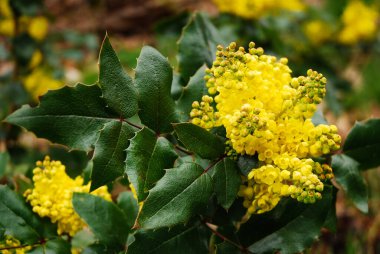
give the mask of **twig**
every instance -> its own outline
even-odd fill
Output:
[[[217,160],[212,163],[204,170],[203,174],[207,173],[207,172],[219,162],[225,158],[226,156],[224,153],[222,156],[217,159]]]
[[[142,128],[143,130],[143,127],[135,124],[125,119],[122,119],[123,121],[136,128],[141,130]]]

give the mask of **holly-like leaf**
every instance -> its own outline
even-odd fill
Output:
[[[138,216],[137,223],[135,226],[147,229],[153,229],[163,227],[170,227],[187,221],[193,216],[199,212],[205,207],[212,194],[212,181],[209,175],[205,173],[202,167],[194,163],[184,163],[177,168],[167,169],[164,177],[158,182],[154,188],[150,190],[149,195],[144,203],[143,207]]]
[[[224,154],[224,143],[215,135],[200,127],[190,123],[181,123],[179,124],[175,124],[174,127],[176,133],[179,139],[189,150],[194,152],[203,158],[208,159],[214,159],[219,157]]]
[[[142,253],[149,254],[164,254],[178,252],[185,254],[191,254],[208,253],[207,239],[207,235],[201,227],[197,225],[186,227],[181,225],[170,229],[170,230],[164,228],[156,230],[139,230],[135,235],[135,241],[128,247],[128,254],[138,254]]]
[[[88,225],[99,241],[107,246],[119,246],[123,249],[127,240],[129,231],[127,217],[122,210],[113,203],[106,200],[100,197],[86,193],[74,193],[72,202],[75,210],[79,215]]]
[[[8,152],[4,151],[2,152],[0,152],[0,178],[3,177],[4,174],[6,170],[10,157]]]
[[[348,156],[343,154],[338,155],[334,155],[332,158],[332,165],[334,173],[335,178],[338,184],[342,187],[349,199],[351,199],[354,204],[358,209],[364,213],[368,213],[368,194],[367,187],[365,183],[364,179],[360,172],[359,167],[359,163]]]
[[[123,210],[126,215],[127,225],[130,228],[132,228],[134,224],[138,214],[139,206],[131,191],[125,191],[121,193],[120,193],[117,199],[117,203],[119,207]]]
[[[236,246],[226,241],[225,241],[221,243],[216,245],[216,254],[239,254],[244,253]]]
[[[148,194],[148,192],[154,185],[165,173],[164,169],[172,168],[177,157],[173,147],[167,139],[163,137],[157,137],[153,131],[147,128],[143,128],[131,139],[131,143],[127,150],[126,168],[125,171],[130,181],[133,185],[136,191],[139,202],[145,199]]]
[[[256,157],[245,155],[241,155],[243,156],[239,156],[237,164],[239,168],[241,173],[246,176],[251,172],[251,170],[259,167],[259,161],[256,155]]]
[[[360,169],[367,169],[376,167],[380,165],[380,119],[371,119],[364,122],[357,122],[351,130],[345,142],[343,149],[344,153],[351,157],[360,163]]]
[[[191,17],[188,23],[184,28],[181,37],[178,42],[178,57],[177,55],[179,70],[183,83],[186,84],[191,76],[193,76],[200,67],[205,64],[210,67],[215,57],[216,48],[218,44],[224,44],[224,42],[217,30],[205,14],[199,13],[194,13]]]
[[[5,229],[5,235],[10,235],[17,239],[22,243],[27,243],[32,244],[38,242],[41,236],[38,232],[38,228],[40,228],[40,223],[37,217],[26,204],[23,199],[10,189],[6,186],[2,185],[0,188],[0,228]]]
[[[178,112],[180,116],[183,121],[188,121],[192,107],[192,103],[195,101],[200,101],[203,95],[207,94],[207,88],[205,84],[205,80],[204,79],[206,66],[203,66],[191,77],[187,86],[182,88],[182,96],[178,99],[177,104]]]
[[[221,206],[227,210],[232,204],[236,198],[239,187],[241,183],[241,178],[239,174],[239,170],[235,162],[228,158],[224,158],[223,160],[217,163],[211,172],[214,185],[214,189],[218,202]]]
[[[167,59],[160,54],[157,50],[148,46],[144,46],[137,61],[135,80],[137,89],[139,93],[139,103],[140,111],[138,113],[142,123],[158,133],[167,133],[172,131],[171,123],[177,122],[177,114],[175,111],[175,103],[171,96],[171,87],[173,76],[173,71]]]
[[[136,114],[138,110],[138,97],[136,88],[134,86],[132,78],[125,72],[115,52],[110,43],[108,36],[106,34],[100,51],[99,64],[99,83],[103,92],[103,96],[110,108],[111,108],[121,116],[125,118],[128,118]]]
[[[39,106],[32,108],[27,104],[6,118],[6,122],[23,127],[35,133],[39,137],[48,139],[55,143],[62,144],[74,149],[89,151],[96,141],[100,131],[107,122],[115,121],[115,117],[109,113],[104,102],[100,97],[102,92],[98,86],[88,86],[79,84],[74,87],[65,87],[59,90],[49,91],[41,100]]]
[[[310,246],[320,234],[320,230],[323,226],[326,220],[331,205],[336,205],[332,203],[332,187],[325,184],[325,189],[322,194],[322,199],[313,204],[303,204],[293,199],[289,198],[281,200],[279,204],[271,211],[260,215],[253,215],[248,222],[242,224],[237,234],[239,238],[239,243],[253,253],[272,253],[276,252],[287,253],[299,253]]]
[[[56,253],[63,254],[71,254],[71,246],[69,242],[60,238],[56,238],[58,239],[48,239],[46,243],[35,248],[30,251],[26,252],[29,254],[42,254],[40,253],[47,254],[58,254]]]
[[[133,137],[134,133],[134,129],[126,123],[118,121],[114,121],[105,124],[104,128],[102,129],[98,140],[95,145],[95,149],[93,161],[93,165],[91,177],[92,182],[91,185],[91,191],[92,191],[105,184],[123,175],[125,167],[126,150],[129,144],[129,139]]]

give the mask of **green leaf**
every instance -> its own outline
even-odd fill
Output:
[[[219,157],[224,154],[224,144],[217,136],[212,134],[206,130],[200,127],[190,123],[182,123],[178,124],[175,124],[174,127],[176,133],[179,139],[189,150],[194,152],[203,158],[208,159],[214,159]]]
[[[104,185],[118,177],[123,175],[125,167],[126,150],[129,144],[129,139],[133,137],[134,131],[132,127],[126,123],[118,121],[114,121],[105,124],[104,128],[101,130],[99,138],[95,145],[95,149],[93,161],[93,167],[91,177],[92,182],[91,185],[91,191],[92,191],[103,185]]]
[[[4,175],[10,158],[9,153],[5,151],[1,152],[0,153],[0,179]]]
[[[246,223],[240,228],[239,235],[244,244],[249,244],[248,250],[254,253],[272,253],[279,252],[283,254],[290,253],[299,253],[310,246],[320,234],[320,230],[324,224],[328,214],[329,208],[332,204],[332,190],[331,186],[325,186],[325,190],[322,194],[323,198],[314,204],[305,205],[290,199],[284,200],[278,204],[276,208],[270,212],[260,215],[253,216],[248,223]]]
[[[239,174],[239,170],[235,162],[228,158],[224,158],[222,161],[218,162],[212,170],[212,177],[214,184],[214,189],[219,204],[224,208],[228,210],[236,198],[239,187],[241,183],[241,178]]]
[[[197,224],[190,227],[186,227],[181,225],[170,229],[170,230],[164,228],[156,230],[140,230],[134,235],[136,239],[128,248],[128,254],[163,254],[172,253],[191,254],[208,253],[207,236],[204,231]]]
[[[139,93],[139,103],[140,111],[138,113],[142,123],[158,133],[167,133],[172,131],[171,123],[177,122],[177,114],[175,111],[175,103],[171,96],[171,87],[173,76],[173,71],[167,59],[160,54],[157,50],[148,46],[144,46],[137,61],[135,80],[137,89]]]
[[[100,242],[108,246],[119,246],[123,248],[127,240],[129,231],[127,219],[123,211],[113,203],[106,200],[100,197],[86,193],[74,193],[72,202],[75,210],[79,215],[87,224]]]
[[[147,128],[142,128],[131,140],[127,152],[126,166],[125,173],[127,174],[130,181],[133,185],[136,191],[139,202],[144,200],[148,194],[148,192],[154,185],[165,173],[164,169],[172,168],[177,157],[173,147],[167,139],[163,137],[157,137],[153,131]]]
[[[255,157],[246,155],[242,155],[240,156],[239,156],[237,164],[240,170],[241,174],[248,176],[248,175],[251,171],[251,170],[259,167],[259,161],[256,155]]]
[[[336,181],[342,187],[349,199],[351,199],[354,204],[358,209],[364,213],[368,213],[368,192],[367,187],[359,169],[359,163],[354,160],[348,156],[342,154],[338,155],[334,155],[332,158],[332,165]]]
[[[166,170],[166,174],[156,185],[150,192],[148,197],[144,203],[143,207],[138,216],[137,222],[137,226],[147,229],[153,229],[163,227],[170,227],[187,221],[205,207],[212,194],[212,181],[209,175],[204,173],[203,168],[196,164],[192,163],[185,163],[176,168]]]
[[[351,130],[346,139],[343,149],[344,153],[351,157],[360,163],[360,169],[367,169],[376,167],[380,165],[380,119],[371,119],[364,122],[357,122]]]
[[[98,86],[87,86],[79,84],[74,87],[65,87],[61,89],[48,92],[42,99],[38,107],[31,108],[30,106],[26,105],[16,111],[5,119],[8,123],[15,124],[35,133],[38,137],[48,139],[55,143],[62,144],[74,149],[89,151],[96,141],[100,131],[106,122],[115,121],[114,117],[106,109],[106,105],[100,97],[101,92]]]
[[[103,96],[109,107],[119,114],[121,116],[125,118],[131,117],[137,113],[138,109],[138,97],[136,88],[134,86],[132,78],[126,73],[109,41],[108,37],[106,34],[100,51],[99,64],[99,83],[103,92]]]
[[[230,243],[226,241],[225,241],[221,243],[216,245],[216,254],[240,254],[244,252],[241,252],[239,248]]]
[[[45,244],[31,250],[26,253],[31,254],[42,254],[40,253],[47,254],[58,254],[56,253],[63,254],[71,254],[71,246],[69,242],[61,238],[57,238],[57,239],[48,240]]]
[[[177,104],[178,111],[180,115],[182,121],[188,121],[191,109],[192,109],[192,103],[195,101],[200,101],[203,95],[207,94],[207,88],[205,84],[205,80],[204,79],[206,66],[203,65],[195,74],[191,77],[187,86],[182,88],[183,91],[181,97],[178,99]]]
[[[7,186],[1,185],[0,188],[0,228],[5,228],[5,235],[10,235],[17,239],[22,243],[34,243],[38,242],[41,236],[38,232],[38,228],[40,227],[40,223],[37,217],[26,204],[24,200],[20,197]]]
[[[184,28],[181,37],[178,42],[178,57],[177,55],[179,71],[181,76],[185,85],[189,80],[201,66],[205,64],[210,67],[215,57],[216,48],[218,44],[224,44],[224,42],[217,30],[206,15],[201,13],[194,13],[191,17],[188,23]]]
[[[139,206],[131,191],[125,191],[121,193],[120,193],[117,199],[117,203],[119,207],[123,210],[126,215],[127,225],[130,228],[132,228],[135,222],[139,210]]]

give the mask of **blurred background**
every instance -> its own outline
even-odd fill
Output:
[[[324,74],[328,79],[327,95],[320,110],[329,122],[337,125],[343,138],[355,122],[374,117],[380,117],[380,0],[242,0],[71,0],[0,0],[0,121],[23,104],[38,105],[38,98],[49,90],[58,89],[65,85],[72,86],[79,82],[90,84],[97,82],[98,74],[97,60],[99,48],[107,31],[123,65],[132,74],[142,45],[152,45],[169,58],[173,68],[177,68],[177,41],[192,12],[199,11],[208,14],[225,42],[237,41],[238,45],[245,46],[251,41],[264,48],[268,54],[287,57],[295,76],[304,75],[307,69],[312,68]],[[68,151],[65,147],[53,145],[19,128],[2,123],[0,127],[0,183],[12,185],[20,194],[31,185],[30,178],[34,163],[46,154],[66,164],[71,177],[81,174],[88,176],[91,168],[88,159],[92,156],[79,151]],[[346,200],[342,193],[338,191],[337,210],[338,217],[336,232],[324,230],[320,240],[307,253],[380,253],[380,170],[363,171],[368,187],[370,211],[364,215]]]

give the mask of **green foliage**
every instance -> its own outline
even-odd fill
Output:
[[[127,241],[129,230],[127,226],[127,215],[118,207],[114,203],[107,201],[100,197],[84,193],[75,193],[73,197],[73,205],[75,210],[83,220],[87,223],[94,234],[101,244],[117,249],[118,246],[124,247]]]
[[[343,154],[344,155],[334,155],[332,159],[332,165],[334,172],[335,178],[338,184],[342,187],[349,199],[351,199],[354,204],[358,209],[364,213],[368,213],[368,194],[367,187],[359,169],[359,163],[353,159],[348,156]]]
[[[144,203],[143,207],[138,216],[136,226],[148,229],[153,229],[163,227],[170,227],[181,223],[185,223],[195,214],[201,211],[206,205],[212,194],[212,181],[210,176],[204,172],[203,168],[194,163],[184,163],[177,168],[167,169],[165,175],[150,192],[148,197]]]
[[[138,100],[136,88],[134,87],[132,79],[128,75],[123,68],[110,43],[108,36],[106,36],[100,51],[99,62],[99,83],[102,90],[103,96],[108,106],[117,112],[121,117],[126,118],[130,117],[136,114],[138,110],[137,100]]]
[[[380,157],[378,156],[380,151],[380,119],[371,119],[364,122],[357,122],[348,135],[343,148],[343,151],[348,155],[360,163],[360,169],[366,169],[373,168],[380,165]]]
[[[224,143],[215,135],[200,127],[190,123],[181,123],[179,124],[175,124],[174,127],[175,131],[178,136],[179,140],[189,149],[197,154],[201,157],[207,159],[214,159],[219,157],[224,154]]]
[[[171,123],[177,122],[177,114],[175,111],[175,103],[171,96],[171,87],[173,76],[173,71],[167,59],[162,56],[157,50],[146,45],[142,50],[137,62],[135,83],[139,93],[139,116],[143,124],[160,134],[161,133],[167,133],[172,131]]]
[[[133,137],[134,133],[134,129],[126,123],[118,121],[115,121],[106,123],[100,133],[99,138],[95,145],[95,149],[93,161],[93,165],[91,177],[92,181],[91,186],[91,191],[123,175],[125,164],[126,150],[129,144],[129,139]]]

